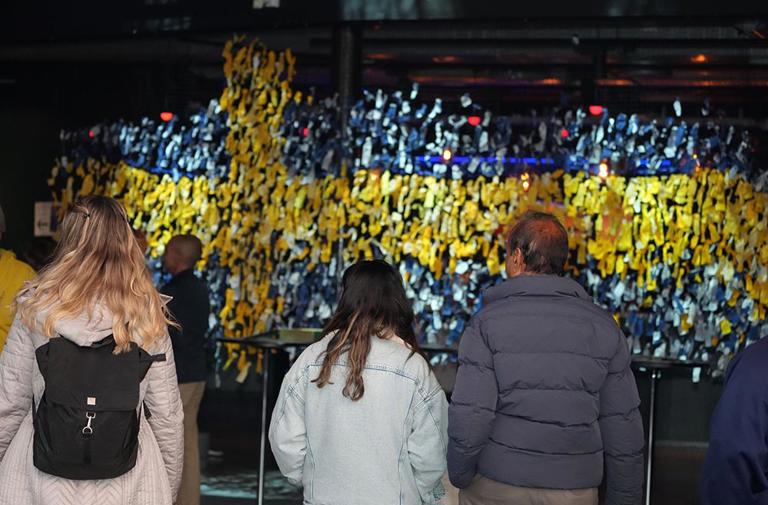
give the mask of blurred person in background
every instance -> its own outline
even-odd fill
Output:
[[[162,259],[164,268],[173,278],[160,290],[163,294],[172,297],[167,306],[172,316],[180,327],[168,326],[173,346],[180,392],[184,411],[184,464],[177,505],[200,505],[200,466],[198,424],[197,420],[200,405],[205,389],[207,370],[205,345],[210,309],[210,300],[207,285],[195,273],[195,266],[202,256],[202,243],[196,236],[186,234],[173,236],[166,246]],[[146,251],[146,239],[144,245]]]
[[[27,264],[18,260],[13,252],[5,249],[0,248],[0,352],[4,346],[7,336],[14,317],[14,313],[11,306],[17,294],[27,280],[31,280],[35,275],[35,270]],[[6,231],[6,220],[2,207],[0,207],[0,241]]]
[[[701,479],[701,505],[737,504],[742,505],[768,505],[768,338],[763,338],[738,354],[729,365],[722,394],[710,421],[710,439]]]
[[[139,229],[133,228],[133,234],[138,244],[140,249],[145,256],[149,250],[148,241],[144,232]]]
[[[50,237],[36,237],[24,247],[21,258],[36,271],[39,271],[51,261],[57,243]]]

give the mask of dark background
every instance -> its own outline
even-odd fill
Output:
[[[75,2],[33,1],[12,3],[0,18],[0,201],[10,215],[6,246],[18,249],[32,237],[32,201],[49,198],[45,183],[54,156],[59,152],[58,130],[86,126],[105,120],[136,119],[168,110],[181,115],[219,95],[222,88],[221,53],[224,42],[235,33],[258,37],[275,50],[291,48],[297,56],[296,87],[324,97],[341,89],[354,98],[362,88],[407,89],[413,81],[421,84],[421,99],[444,97],[449,108],[465,91],[497,113],[528,114],[531,110],[599,103],[624,112],[635,112],[654,117],[671,113],[671,103],[679,96],[685,118],[698,119],[705,99],[709,101],[713,115],[752,128],[761,162],[768,161],[765,148],[768,110],[768,3],[751,0],[638,0],[600,1],[544,0],[525,2],[478,0],[405,0],[349,1],[281,0],[279,8],[253,8],[253,1],[161,0],[88,0]],[[353,45],[340,47],[346,33]]]
[[[291,48],[298,57],[295,87],[324,97],[340,90],[354,98],[362,88],[407,89],[412,81],[420,83],[422,100],[441,96],[450,104],[465,92],[497,113],[528,114],[530,110],[602,104],[614,110],[658,117],[671,113],[671,103],[679,96],[686,119],[698,120],[703,102],[709,100],[713,116],[751,128],[759,165],[767,161],[765,142],[768,123],[768,3],[739,0],[635,0],[603,1],[541,0],[529,2],[477,0],[397,0],[355,1],[281,0],[279,8],[254,8],[252,1],[158,0],[77,1],[73,2],[33,1],[12,3],[0,18],[0,197],[9,225],[3,246],[18,250],[32,238],[33,202],[51,199],[46,183],[54,157],[60,153],[59,131],[122,118],[156,117],[163,110],[183,115],[218,96],[224,87],[220,55],[225,41],[235,33],[258,37],[275,50]],[[693,384],[688,370],[665,371],[658,390],[657,503],[696,503],[695,485],[708,434],[707,422],[719,395],[720,385],[704,374],[701,383]],[[254,376],[242,387],[225,380],[224,391],[208,392],[200,422],[211,434],[211,447],[223,449],[232,460],[254,464],[260,386]],[[647,409],[648,373],[637,372],[638,382]]]

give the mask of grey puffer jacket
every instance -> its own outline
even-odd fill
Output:
[[[11,328],[6,345],[0,357],[0,505],[173,505],[180,481],[183,458],[183,412],[178,389],[174,362],[170,339],[166,336],[147,352],[154,354],[165,353],[167,361],[153,363],[140,387],[140,396],[151,413],[151,418],[147,421],[142,414],[139,435],[139,451],[136,466],[129,472],[115,479],[73,481],[45,474],[34,467],[32,445],[33,438],[32,407],[33,398],[40,399],[45,386],[35,359],[35,349],[47,342],[47,337],[26,328],[17,317]],[[55,329],[62,336],[80,345],[89,345],[102,339],[112,333],[111,316],[97,306],[90,321],[84,314],[81,318],[59,322]]]
[[[642,496],[644,436],[638,408],[640,402],[630,363],[629,349],[625,338],[612,317],[594,304],[580,285],[570,279],[554,276],[518,276],[491,288],[485,294],[485,307],[474,316],[461,341],[458,374],[449,413],[448,467],[451,480],[458,488],[468,487],[476,474],[515,486],[551,489],[580,489],[598,487],[601,483],[605,466],[608,505],[640,504]]]

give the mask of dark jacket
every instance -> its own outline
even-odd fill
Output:
[[[725,386],[722,395],[711,419],[709,447],[702,474],[701,491],[701,505],[768,505],[768,340],[764,339],[755,343],[734,358],[727,371]]]
[[[486,306],[472,318],[460,344],[458,374],[449,412],[449,434],[448,467],[451,480],[459,489],[469,486],[476,473],[493,480],[515,486],[552,489],[579,489],[596,487],[601,484],[605,467],[608,505],[639,504],[642,498],[644,441],[637,388],[630,367],[630,356],[626,339],[612,317],[594,304],[580,285],[570,279],[553,276],[518,276],[491,288],[485,292]]]
[[[174,297],[168,304],[168,309],[182,328],[179,329],[169,325],[169,330],[176,362],[176,366],[179,383],[205,381],[207,376],[205,346],[205,340],[208,328],[210,305],[208,290],[205,283],[195,275],[193,270],[189,269],[179,273],[170,280],[162,289],[162,293]]]

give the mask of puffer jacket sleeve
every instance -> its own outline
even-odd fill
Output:
[[[24,418],[30,411],[33,399],[32,378],[35,365],[35,351],[32,337],[17,315],[10,329],[7,341],[0,357],[0,461],[2,461],[6,451]]]
[[[163,458],[171,489],[173,500],[175,502],[180,483],[183,461],[183,410],[177,380],[175,362],[170,339],[167,335],[155,346],[156,352],[165,354],[166,361],[153,363],[146,376],[147,384],[147,391],[144,399],[150,414],[149,423],[157,441]]]
[[[448,471],[451,482],[458,488],[467,488],[474,478],[479,457],[487,442],[495,420],[498,397],[498,385],[493,362],[493,355],[482,332],[479,320],[475,317],[471,321],[462,338],[459,350],[459,366],[455,386],[449,411],[449,422]]]
[[[606,505],[633,505],[642,503],[644,433],[641,418],[638,408],[640,404],[636,383],[631,368],[631,360],[626,339],[617,327],[617,349],[608,366],[608,373],[600,393],[600,411],[599,424],[603,441],[605,464],[606,495],[605,500]]]
[[[428,374],[424,386],[417,390],[417,401],[414,407],[411,432],[408,437],[407,446],[410,460],[416,482],[423,504],[438,504],[445,493],[441,480],[446,470],[448,407],[444,392],[436,378],[427,367]]]
[[[298,485],[302,482],[304,461],[307,451],[307,432],[304,412],[305,398],[308,382],[308,368],[306,363],[309,348],[294,364],[284,378],[271,421],[269,431],[269,440],[273,454],[281,472],[290,481]]]

